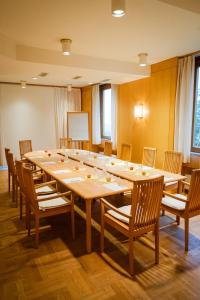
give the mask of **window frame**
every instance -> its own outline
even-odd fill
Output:
[[[111,136],[104,136],[103,133],[103,117],[104,113],[103,108],[103,94],[104,90],[109,89],[111,89],[111,84],[102,84],[104,85],[100,85],[99,89],[100,93],[100,121],[101,125],[100,123],[101,127],[100,125],[101,129],[101,139],[106,140],[111,140]]]
[[[192,122],[192,131],[191,148],[191,152],[196,153],[200,153],[200,147],[195,147],[193,146],[194,142],[194,128],[195,118],[196,102],[197,86],[197,71],[199,67],[200,69],[200,56],[198,56],[195,58],[195,62],[194,79],[194,90],[193,105]]]

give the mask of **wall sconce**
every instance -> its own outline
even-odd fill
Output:
[[[140,119],[144,118],[144,108],[143,104],[138,104],[140,105],[136,105],[134,111],[135,118],[139,118]]]

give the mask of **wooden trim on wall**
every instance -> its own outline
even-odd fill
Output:
[[[31,86],[44,87],[50,87],[55,88],[53,87],[63,88],[67,88],[67,86],[52,85],[38,84],[26,83],[27,86]],[[21,85],[21,83],[15,82],[0,82],[0,84],[16,85]],[[82,89],[82,87],[71,87],[74,89]]]

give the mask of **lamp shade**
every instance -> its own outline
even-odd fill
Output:
[[[125,15],[125,0],[112,0],[112,16],[115,17],[121,17]]]
[[[139,55],[138,53],[139,61],[139,66],[143,67],[147,66],[147,58],[148,54],[146,53],[140,53]]]
[[[62,51],[63,55],[70,55],[71,53],[71,46],[72,40],[70,39],[61,39]]]

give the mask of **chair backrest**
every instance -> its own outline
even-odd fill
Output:
[[[16,167],[16,171],[18,179],[20,190],[21,192],[25,193],[25,189],[23,175],[23,162],[18,160],[15,161]]]
[[[155,167],[156,155],[157,149],[155,148],[148,147],[144,147],[143,150],[142,164],[146,166],[153,167]]]
[[[138,181],[134,181],[132,196],[132,210],[131,208],[132,216],[129,226],[131,231],[131,229],[137,230],[141,230],[152,226],[159,222],[160,210],[161,202],[163,194],[164,176],[160,176],[151,179]]]
[[[60,140],[60,148],[62,148],[71,149],[72,147],[72,139],[71,138],[67,138],[66,137],[58,139]]]
[[[24,182],[25,193],[27,201],[29,201],[29,202],[33,209],[38,210],[39,210],[37,199],[36,193],[35,190],[33,178],[32,174],[32,170],[27,168],[23,166],[22,169],[23,178]]]
[[[16,170],[15,165],[13,153],[9,152],[8,152],[7,156],[8,160],[8,168],[11,174],[14,174],[12,175],[16,174]]]
[[[5,148],[5,155],[8,168],[9,169],[8,156],[8,152],[9,154],[10,150],[9,148]]]
[[[163,166],[163,170],[174,173],[178,174],[181,173],[182,164],[183,160],[183,156],[181,152],[171,151],[165,151],[164,162]]]
[[[196,170],[193,170],[192,173],[190,186],[188,196],[188,205],[189,213],[195,212],[196,211],[200,211],[200,169]]]
[[[20,140],[19,143],[19,147],[21,159],[23,159],[24,155],[25,154],[29,152],[32,152],[32,141],[30,140]]]
[[[127,144],[123,143],[124,144],[121,144],[120,154],[119,158],[126,161],[131,161],[132,153],[132,146],[131,144]]]
[[[104,144],[104,155],[111,156],[112,154],[112,142],[108,141],[105,141]]]

